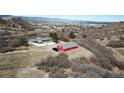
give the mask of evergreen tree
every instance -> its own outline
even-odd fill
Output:
[[[21,38],[20,40],[20,44],[23,46],[28,46],[28,42],[25,38]]]
[[[72,32],[71,31],[69,37],[72,39],[76,38],[75,37],[74,33]]]
[[[58,41],[58,36],[56,32],[54,32],[52,36],[53,40],[53,41],[57,43]]]
[[[49,35],[49,38],[50,36],[53,40],[53,41],[57,43],[58,41],[58,36],[56,32],[51,33],[53,32],[51,32]]]
[[[49,37],[52,37],[53,33],[51,31],[49,34]]]

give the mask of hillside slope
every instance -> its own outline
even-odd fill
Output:
[[[15,28],[17,28],[23,30],[33,30],[34,29],[33,25],[29,23],[26,21],[25,21],[19,17],[9,16],[5,17],[1,16],[3,17],[0,16],[0,26],[4,26],[4,28],[6,28],[10,27],[10,29]]]

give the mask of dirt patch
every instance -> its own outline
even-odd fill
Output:
[[[123,57],[124,55],[124,48],[115,48],[115,50],[117,50]]]
[[[112,52],[113,50],[113,55],[115,56],[117,60],[124,62],[124,49],[122,48],[111,48]]]
[[[79,46],[77,49],[74,49],[66,52],[68,56],[68,57],[70,60],[73,59],[84,57],[88,59],[94,56],[94,54],[88,50],[84,48]]]

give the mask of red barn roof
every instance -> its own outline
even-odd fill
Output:
[[[60,44],[58,45],[57,48],[59,51],[64,51],[71,50],[75,48],[78,48],[78,44],[74,42],[66,42],[68,43]]]

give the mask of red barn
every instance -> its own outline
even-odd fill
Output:
[[[65,52],[73,49],[78,48],[78,44],[74,42],[68,42],[64,44],[61,44],[57,45],[57,47],[58,51]]]

